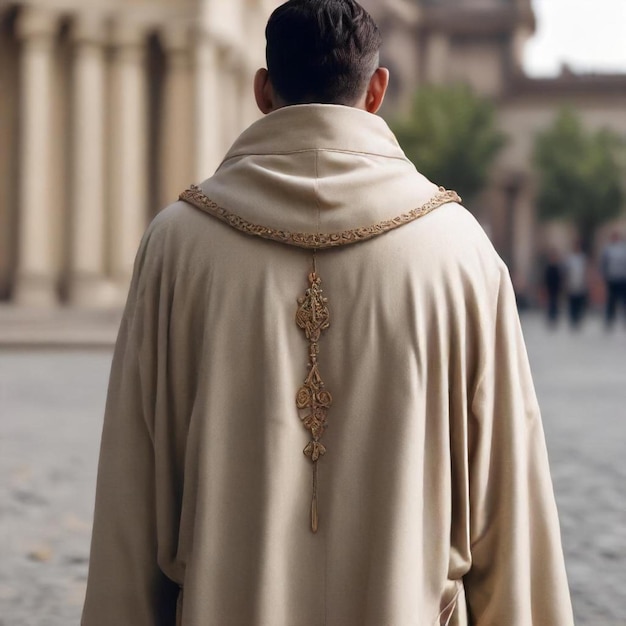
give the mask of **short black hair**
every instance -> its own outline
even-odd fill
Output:
[[[287,104],[319,103],[353,105],[365,90],[369,80],[377,67],[382,40],[378,27],[367,11],[354,0],[290,0],[273,11],[266,28],[266,56],[269,78],[276,93]]]

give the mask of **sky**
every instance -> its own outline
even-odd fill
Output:
[[[537,28],[534,36],[526,45],[524,53],[524,65],[528,74],[535,77],[556,75],[560,72],[561,64],[566,63],[576,72],[626,73],[626,0],[533,0],[533,6],[537,20]]]

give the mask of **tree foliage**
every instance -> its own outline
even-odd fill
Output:
[[[621,159],[623,155],[623,141],[619,136],[607,130],[587,131],[576,114],[567,107],[560,111],[552,125],[536,137],[534,161],[539,180],[538,201],[539,216],[544,219],[566,218],[572,221],[577,227],[583,243],[588,248],[599,226],[605,222],[618,216],[625,200]]]
[[[394,132],[407,156],[416,165],[417,169],[435,183],[457,191],[467,201],[471,201],[485,186],[491,165],[505,143],[505,136],[495,126],[495,110],[490,102],[473,94],[469,87],[459,85],[450,87],[423,87],[416,93],[409,116],[393,125]]]

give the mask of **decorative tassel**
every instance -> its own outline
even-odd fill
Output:
[[[313,464],[313,492],[311,506],[311,529],[314,534],[318,529],[317,466],[318,459],[326,453],[326,449],[320,440],[327,426],[327,414],[332,402],[332,396],[326,389],[319,371],[318,359],[319,351],[319,340],[323,331],[328,330],[330,317],[327,301],[322,292],[321,280],[316,271],[315,256],[313,256],[313,270],[309,275],[309,287],[303,297],[298,298],[298,309],[296,315],[296,323],[304,332],[309,344],[309,372],[303,384],[298,391],[296,397],[297,409],[308,412],[301,416],[304,427],[311,433],[311,439],[303,451]]]
[[[315,462],[313,468],[313,492],[311,506],[311,528],[313,533],[316,533],[318,529],[318,518],[317,495],[317,462]]]

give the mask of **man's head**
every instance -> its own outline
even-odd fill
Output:
[[[266,48],[267,70],[259,70],[255,79],[255,93],[259,107],[265,113],[287,105],[311,103],[338,104],[357,107],[374,113],[381,105],[388,82],[388,71],[378,67],[380,49],[382,41],[379,30],[369,14],[355,0],[290,0],[273,11],[266,28]]]

